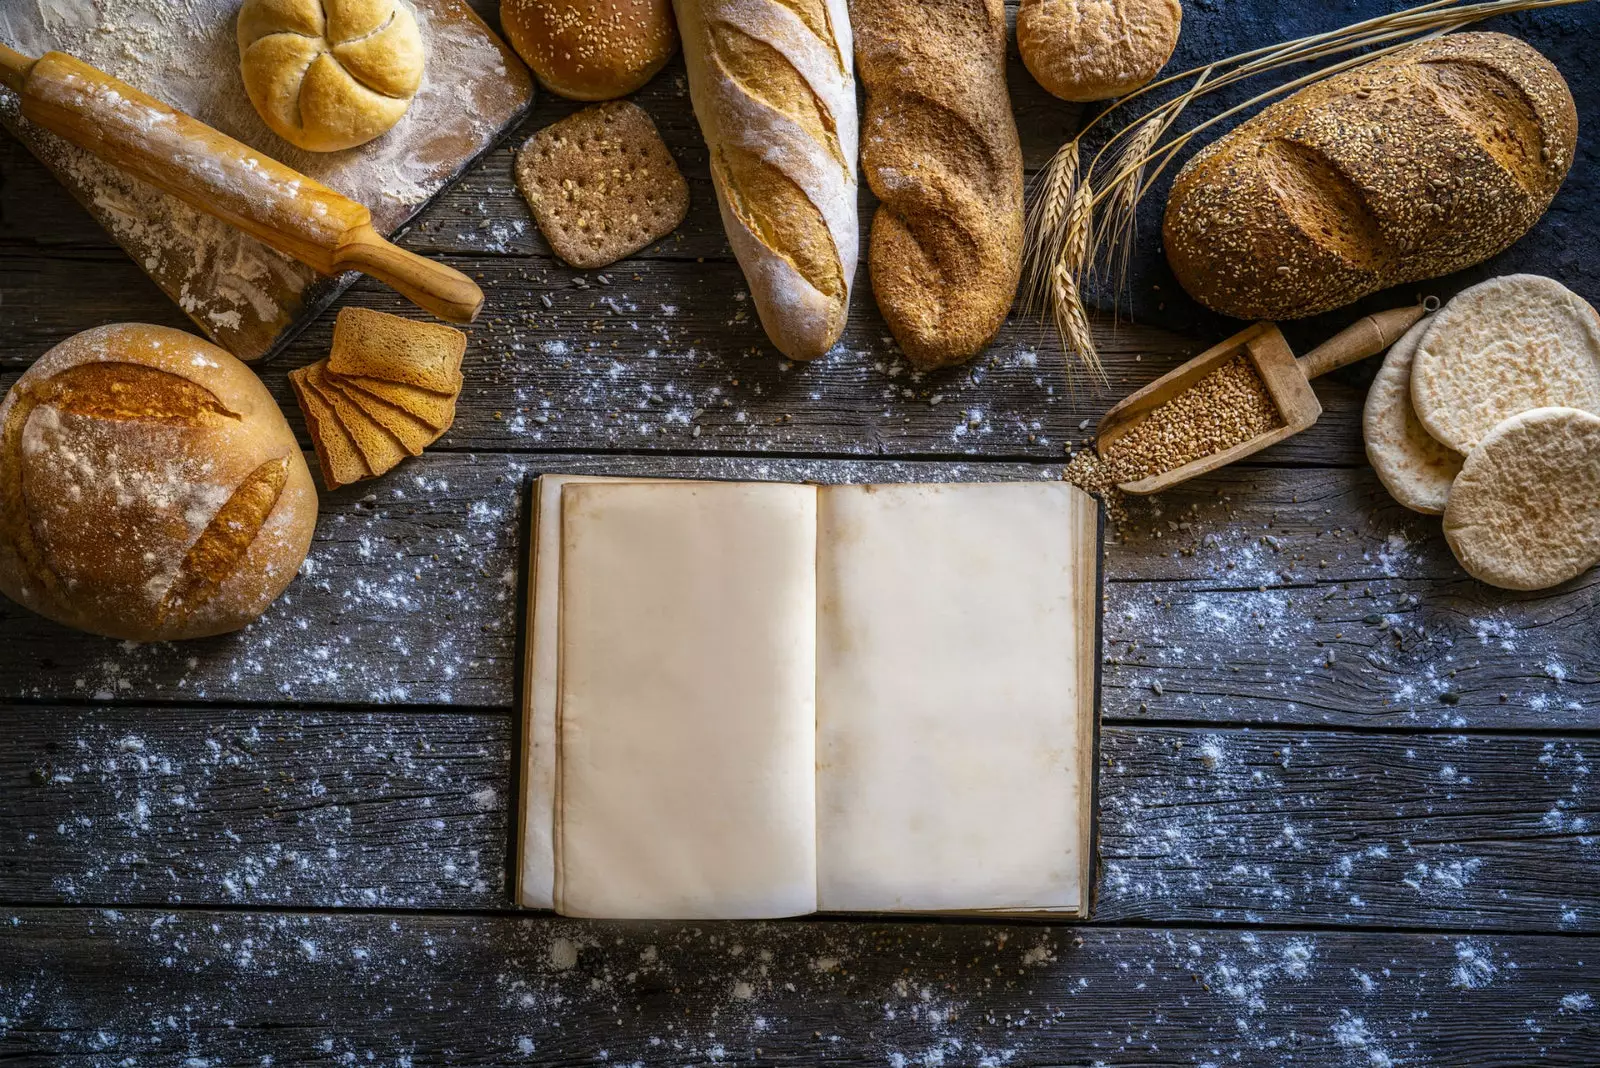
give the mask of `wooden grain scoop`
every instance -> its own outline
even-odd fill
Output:
[[[368,208],[71,56],[53,51],[36,60],[0,44],[0,83],[19,93],[23,117],[203,211],[226,221],[273,248],[329,275],[355,269],[381,280],[439,318],[462,323],[473,321],[484,300],[482,291],[471,279],[450,267],[394,246],[374,229]]]
[[[1147,416],[1238,356],[1243,356],[1256,372],[1281,420],[1275,428],[1167,470],[1117,485],[1129,494],[1153,494],[1246,457],[1311,426],[1323,411],[1309,380],[1386,350],[1426,313],[1438,307],[1437,299],[1431,297],[1420,303],[1367,316],[1300,358],[1296,358],[1280,329],[1272,322],[1258,322],[1208,350],[1124,399],[1105,414],[1097,428],[1097,449],[1103,460],[1112,461],[1108,448],[1135,429]]]

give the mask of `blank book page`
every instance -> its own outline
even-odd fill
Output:
[[[1094,714],[1079,668],[1082,627],[1093,627],[1094,574],[1084,574],[1083,538],[1095,538],[1095,511],[1090,499],[1065,483],[831,486],[819,491],[818,595],[818,907],[828,911],[1067,910],[1082,906],[1085,716]]]

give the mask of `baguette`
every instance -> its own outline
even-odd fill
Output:
[[[674,0],[693,105],[706,142],[719,208],[733,250],[744,271],[763,325],[776,347],[791,359],[809,360],[827,353],[843,332],[858,255],[856,160],[858,125],[851,63],[851,32],[845,0]]]
[[[1504,250],[1532,226],[1548,207],[1573,161],[1578,124],[1573,99],[1557,69],[1528,44],[1499,33],[1462,33],[1419,43],[1312,85],[1272,106],[1196,155],[1179,173],[1168,200],[1163,227],[1167,257],[1178,280],[1197,301],[1220,313],[1250,319],[1284,319],[1320,314],[1390,286],[1436,277],[1470,266]]]
[[[881,202],[873,221],[868,260],[874,295],[893,335],[915,367],[931,368],[965,361],[980,352],[999,330],[1014,300],[1021,269],[1023,242],[1023,174],[1020,145],[1005,81],[1006,26],[1003,0],[852,0],[857,65],[866,90],[862,157],[868,183]]]

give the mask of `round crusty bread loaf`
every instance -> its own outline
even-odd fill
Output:
[[[302,454],[281,412],[255,374],[227,352],[187,333],[159,326],[119,324],[84,331],[49,350],[14,384],[0,407],[0,592],[55,621],[88,631],[138,641],[192,638],[238,629],[263,612],[294,577],[307,552],[317,516],[317,496]]]
[[[679,44],[670,0],[502,0],[500,12],[504,33],[547,90],[568,98],[585,101],[608,100],[628,94],[643,86],[665,64]]]
[[[270,128],[290,143],[310,151],[337,151],[366,143],[391,129],[405,113],[421,83],[425,59],[422,37],[412,10],[404,0],[246,0],[239,11],[236,28],[244,86],[253,105]]]
[[[1600,317],[1586,301],[1556,281],[1541,276],[1522,274],[1497,277],[1462,291],[1437,314],[1418,347],[1412,374],[1412,398],[1418,417],[1431,436],[1464,454],[1506,417],[1537,407],[1569,406],[1600,414]]]
[[[1574,158],[1578,122],[1573,98],[1559,71],[1531,46],[1501,33],[1458,33],[1421,42],[1312,84],[1268,108],[1195,155],[1174,180],[1162,227],[1168,260],[1179,282],[1195,300],[1222,314],[1249,319],[1301,318],[1337,308],[1383,288],[1447,274],[1482,261],[1508,247],[1540,218],[1557,192]]]
[[[1061,99],[1077,102],[1095,101],[1119,97],[1150,82],[1167,62],[1178,43],[1183,11],[1179,0],[1022,0],[1016,23],[1017,44],[1025,66],[1042,87]]]
[[[1452,490],[1443,525],[1447,540],[1461,566],[1476,578],[1502,588],[1525,590],[1545,589],[1578,576],[1600,560],[1600,416],[1568,407],[1543,407],[1515,415],[1498,424],[1468,456]]]
[[[1367,395],[1363,413],[1363,434],[1367,456],[1386,489],[1402,506],[1427,514],[1439,514],[1444,511],[1454,479],[1461,469],[1463,457],[1428,434],[1416,414],[1411,401],[1411,382],[1414,354],[1431,321],[1431,316],[1416,323],[1390,349]]]

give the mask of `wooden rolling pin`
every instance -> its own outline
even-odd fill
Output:
[[[222,219],[272,247],[327,275],[355,269],[381,280],[439,318],[458,323],[472,322],[484,300],[482,291],[466,274],[393,245],[373,228],[368,208],[67,54],[51,52],[36,60],[0,44],[0,83],[19,93],[23,117],[207,213]]]

